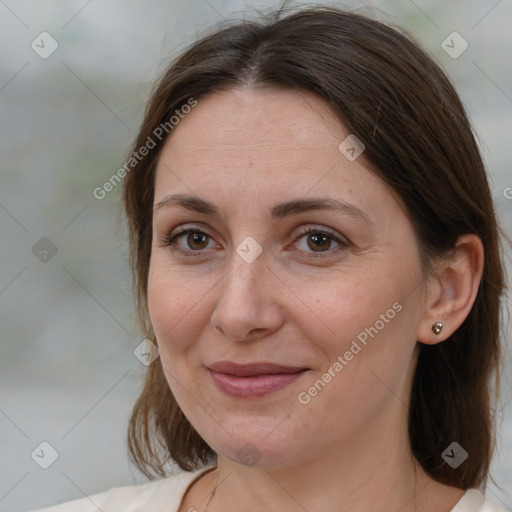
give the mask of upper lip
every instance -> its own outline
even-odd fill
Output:
[[[301,367],[287,366],[270,363],[260,362],[245,364],[240,364],[229,361],[220,361],[208,366],[209,369],[215,372],[241,377],[247,377],[268,374],[285,374],[295,373],[306,370],[308,368]]]

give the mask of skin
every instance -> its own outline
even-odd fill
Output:
[[[203,510],[217,481],[221,482],[209,506],[210,512],[236,510],[267,511],[449,511],[461,497],[464,491],[437,483],[424,472],[411,454],[407,432],[408,398],[420,343],[439,343],[448,337],[462,322],[473,305],[484,259],[480,239],[471,235],[462,236],[453,254],[437,267],[435,275],[426,275],[422,268],[414,229],[396,196],[381,179],[367,169],[362,156],[351,162],[337,148],[348,133],[324,101],[308,94],[280,90],[240,88],[205,96],[174,130],[160,157],[156,173],[152,248],[148,286],[149,310],[168,383],[190,423],[218,454],[218,468],[199,479],[187,492],[179,510]],[[259,399],[232,398],[222,393],[215,385],[206,366],[223,359],[243,363],[262,361],[308,368],[307,372],[285,389]],[[377,322],[395,303],[402,307],[355,356],[305,405],[297,397],[310,388],[349,349],[356,336]],[[351,204],[352,211],[312,210],[273,219],[270,212],[276,204],[302,198],[332,198]],[[196,212],[165,200],[171,194],[192,195],[216,204],[219,216]],[[262,253],[250,264],[235,249],[249,235],[262,247]],[[236,453],[249,442],[260,459],[252,466],[244,465]],[[196,238],[181,234],[170,246],[167,242],[178,226],[195,228]],[[442,335],[434,335],[430,327],[439,320],[444,324]],[[312,227],[313,233],[303,235],[302,228]],[[320,232],[327,230],[332,237],[323,238]],[[362,215],[353,215],[354,206]]]

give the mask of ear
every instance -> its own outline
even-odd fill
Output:
[[[484,260],[484,251],[482,241],[476,234],[466,234],[459,238],[454,248],[446,257],[442,259],[436,272],[427,282],[426,299],[424,316],[418,328],[417,340],[426,344],[435,344],[445,340],[451,336],[465,320],[471,310],[477,294],[482,276]],[[439,321],[443,324],[441,332],[436,335],[431,328]]]

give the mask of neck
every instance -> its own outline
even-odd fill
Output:
[[[314,510],[318,512],[382,512],[392,510],[403,512],[419,512],[424,509],[423,488],[439,485],[427,476],[412,456],[408,447],[406,422],[403,414],[394,417],[390,416],[387,422],[381,418],[338,446],[329,446],[322,458],[316,454],[297,460],[292,460],[286,465],[259,467],[247,467],[219,455],[217,474],[218,483],[213,497],[208,508],[209,512],[239,510],[239,504],[244,503],[243,509],[258,512]]]

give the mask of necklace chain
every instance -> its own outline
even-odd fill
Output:
[[[216,492],[218,484],[218,481],[219,475],[217,470],[217,477],[215,486],[208,501],[204,510],[204,512],[209,512],[209,506]]]

